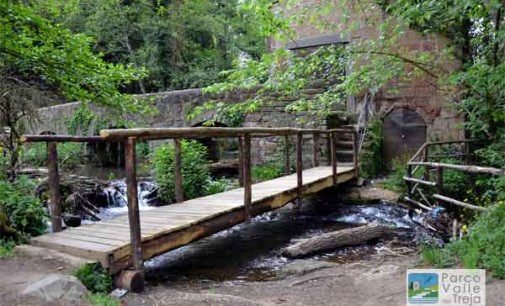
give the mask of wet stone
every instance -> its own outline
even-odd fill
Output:
[[[76,277],[68,275],[52,274],[42,279],[31,283],[23,290],[23,295],[35,296],[43,299],[48,302],[61,300],[74,301],[79,300],[88,291],[85,287]]]
[[[299,259],[301,260],[296,260],[284,266],[276,275],[280,278],[284,278],[290,275],[295,275],[299,276],[307,274],[318,270],[335,267],[336,265],[332,263],[313,260],[303,260]]]

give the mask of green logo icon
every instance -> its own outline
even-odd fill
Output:
[[[438,303],[439,299],[439,278],[437,273],[408,273],[408,304],[434,304]]]

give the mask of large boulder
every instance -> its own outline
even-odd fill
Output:
[[[23,292],[23,295],[29,295],[39,297],[49,302],[61,300],[74,301],[80,299],[88,291],[85,287],[76,277],[68,275],[52,274],[42,279],[29,284]]]

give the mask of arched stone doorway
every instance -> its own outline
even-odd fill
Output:
[[[402,108],[397,108],[388,113],[384,118],[383,130],[384,140],[384,146],[383,157],[388,164],[391,164],[392,159],[407,156],[411,156],[426,140],[426,124],[423,118],[413,110],[404,107]]]

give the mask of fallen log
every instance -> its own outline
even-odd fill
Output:
[[[344,246],[361,244],[371,240],[383,237],[391,231],[389,227],[376,223],[372,223],[367,225],[353,228],[330,232],[312,238],[304,239],[289,246],[283,250],[283,255],[291,258],[301,257],[309,254],[333,249]]]

